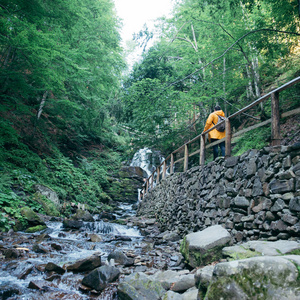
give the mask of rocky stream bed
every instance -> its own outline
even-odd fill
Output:
[[[176,269],[183,269],[183,258],[179,251],[178,242],[168,241],[159,236],[159,232],[155,224],[155,220],[145,220],[133,217],[134,211],[128,210],[129,204],[126,209],[127,225],[122,225],[108,222],[108,220],[99,220],[96,215],[93,222],[54,219],[44,218],[48,229],[35,233],[15,232],[1,233],[0,238],[0,299],[118,299],[117,286],[124,276],[137,272],[146,272],[153,275],[157,270]],[[99,285],[93,278],[89,282],[88,275],[93,270],[101,267],[105,274]]]
[[[127,225],[112,223],[86,212],[78,211],[76,215],[81,215],[82,219],[75,218],[66,220],[43,218],[48,228],[35,233],[15,232],[11,231],[0,235],[0,299],[19,300],[73,299],[138,300],[154,300],[249,299],[288,299],[292,300],[300,299],[300,242],[293,240],[278,240],[274,242],[262,241],[253,241],[233,245],[233,240],[228,231],[220,225],[215,225],[198,232],[193,232],[181,238],[176,232],[160,232],[158,220],[135,216],[129,205],[125,210],[125,215],[119,215],[118,219],[126,220]]]

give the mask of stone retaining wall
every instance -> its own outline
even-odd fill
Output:
[[[236,242],[249,240],[264,239],[270,240],[285,239],[299,239],[300,233],[300,143],[290,146],[283,146],[275,148],[265,148],[261,150],[251,150],[238,157],[232,157],[227,159],[219,158],[214,162],[209,163],[203,167],[195,167],[183,173],[174,173],[163,180],[151,191],[145,197],[139,206],[137,215],[157,218],[162,230],[176,231],[182,236],[188,233],[204,229],[209,226],[216,224],[221,224],[230,232]]]

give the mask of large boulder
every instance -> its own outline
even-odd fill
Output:
[[[256,257],[217,264],[214,269],[212,279],[205,296],[205,300],[226,299],[237,299],[241,300],[260,299],[270,299],[274,300],[289,299],[300,299],[300,282],[298,269],[300,265],[300,256],[292,255],[288,256],[272,256]]]
[[[34,187],[38,193],[44,196],[52,202],[53,202],[54,206],[55,204],[57,208],[59,208],[61,204],[60,205],[60,201],[56,192],[51,189],[50,188],[40,184],[36,184]]]
[[[80,209],[77,209],[76,213],[71,217],[72,220],[88,222],[93,222],[95,221],[93,217],[88,211]]]
[[[215,225],[207,228],[205,230],[189,234],[185,236],[181,245],[180,250],[189,265],[194,268],[199,266],[203,266],[215,261],[218,261],[222,256],[222,248],[229,245],[231,242],[231,237],[228,231],[219,225]]]
[[[93,270],[98,267],[101,266],[101,257],[100,253],[94,253],[94,254],[90,256],[79,260],[72,264],[67,265],[67,271],[80,272],[89,271]]]
[[[64,219],[63,222],[63,228],[71,229],[75,229],[76,230],[81,228],[84,224],[84,222],[82,221],[68,219]]]
[[[30,208],[26,206],[22,208],[21,208],[20,212],[23,217],[28,223],[30,227],[35,226],[41,225],[45,226],[46,225],[45,223],[38,214],[37,214]]]
[[[300,251],[300,243],[295,241],[278,240],[273,242],[271,241],[251,241],[241,244],[223,248],[222,252],[224,256],[228,256],[234,259],[234,260],[239,259],[243,259],[258,256],[268,255],[269,256],[277,256],[285,254],[293,253],[295,251]]]
[[[108,284],[114,281],[119,277],[120,273],[119,269],[115,267],[107,265],[98,268],[94,270],[82,279],[82,284],[86,286],[96,290],[97,291],[101,291],[105,289]]]
[[[166,292],[162,285],[159,281],[152,280],[148,278],[145,274],[141,273],[136,273],[131,275],[124,278],[124,281],[119,284],[118,289],[118,299],[123,300],[156,300],[161,299]]]
[[[165,271],[159,271],[154,274],[154,275],[148,277],[152,280],[160,282],[161,283],[165,290],[171,290],[174,292],[184,292],[191,288],[195,286],[195,279],[194,274],[186,273],[186,271],[178,271],[169,270]]]
[[[114,251],[108,255],[107,259],[109,262],[113,259],[115,263],[126,266],[130,266],[134,264],[134,262],[133,258],[128,258],[122,251],[116,250]]]
[[[142,186],[144,182],[143,179],[147,177],[147,173],[141,168],[137,166],[123,166],[118,175],[118,190],[115,190],[113,194],[107,193],[116,201],[123,201],[127,202],[134,203],[138,200],[138,191]]]

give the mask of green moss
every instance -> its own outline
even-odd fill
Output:
[[[51,201],[44,196],[38,193],[35,193],[31,199],[31,202],[35,208],[40,207],[39,213],[45,213],[46,215],[53,216],[60,216],[60,212],[58,210],[56,205]]]
[[[32,233],[40,231],[45,229],[48,227],[45,225],[39,225],[37,226],[31,227],[26,230],[26,233]]]
[[[237,260],[249,258],[253,257],[262,256],[262,254],[261,253],[256,251],[252,251],[246,248],[244,252],[238,252],[230,253],[229,256],[230,257],[229,261],[233,260]]]
[[[35,221],[39,222],[40,221],[40,217],[30,208],[28,207],[25,207],[21,208],[20,212],[23,217],[27,220],[32,222]]]
[[[232,275],[221,276],[213,279],[209,287],[205,296],[205,299],[209,300],[222,299],[236,299],[238,295],[244,295],[248,299],[256,299],[265,300],[270,299],[269,290],[276,290],[277,288],[281,289],[286,284],[286,278],[290,275],[289,270],[284,271],[279,274],[270,272],[267,273],[260,269],[261,272],[257,272],[255,265],[254,268],[244,269],[241,273]],[[289,283],[289,287],[294,288],[299,287],[299,275],[297,279],[294,283]],[[300,269],[297,265],[298,270]]]
[[[190,250],[188,244],[185,236],[180,246],[180,251],[183,256],[188,264],[194,267],[197,266],[203,266],[215,261],[219,261],[222,257],[222,249],[227,245],[218,246],[203,252],[202,252],[198,250]]]
[[[300,255],[300,249],[297,249],[293,250],[286,255]]]
[[[123,219],[120,219],[112,221],[112,223],[118,223],[116,224],[126,225],[127,223],[127,221]]]

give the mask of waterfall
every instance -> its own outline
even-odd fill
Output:
[[[148,178],[164,160],[164,158],[159,151],[154,151],[148,148],[143,148],[136,152],[133,157],[132,161],[130,165],[131,166],[139,167],[145,171],[147,175]],[[138,189],[138,201],[141,201],[141,193],[142,189]],[[156,171],[153,180],[153,186],[157,185],[156,184],[155,179],[156,175]],[[162,172],[162,168],[161,166],[161,170]]]
[[[136,152],[134,155],[131,163],[130,166],[136,166],[141,168],[146,172],[148,177],[156,170],[156,167],[162,163],[164,159],[160,153],[159,151],[152,151],[151,149],[147,148],[143,148]]]

